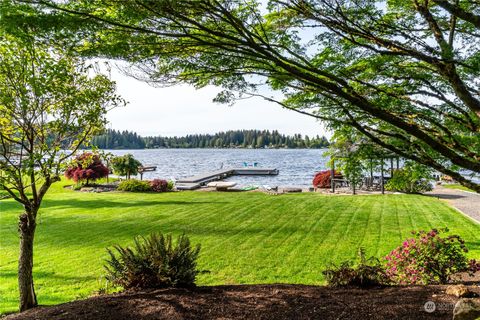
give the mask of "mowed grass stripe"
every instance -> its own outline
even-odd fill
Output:
[[[202,244],[205,249],[201,257],[207,261],[210,268],[222,268],[234,267],[238,264],[235,254],[240,251],[245,251],[245,255],[249,255],[246,251],[250,246],[243,246],[245,242],[257,233],[264,230],[257,226],[259,217],[255,213],[261,211],[264,204],[258,202],[254,202],[249,206],[244,208],[238,216],[234,211],[227,216],[226,223],[223,229],[217,231],[209,243]],[[233,216],[238,219],[232,222],[227,217]],[[229,283],[237,283],[236,279],[230,278]]]
[[[316,241],[323,232],[322,228],[324,223],[324,219],[328,216],[334,214],[334,208],[330,206],[326,208],[322,205],[317,215],[312,215],[312,210],[318,207],[318,203],[323,200],[313,197],[308,201],[306,201],[306,205],[303,209],[304,218],[302,220],[305,228],[302,232],[298,232],[298,236],[299,238],[290,251],[289,260],[295,260],[297,254],[300,254],[302,250],[312,250],[321,244]],[[283,245],[288,241],[285,239],[278,245]]]
[[[369,203],[369,206],[364,208],[364,210],[368,210],[370,217],[369,221],[368,228],[365,232],[363,239],[357,246],[361,247],[365,248],[367,255],[375,255],[378,250],[379,232],[382,226],[381,216],[384,204],[382,199],[377,199],[375,195],[368,199]],[[358,247],[357,247],[355,252],[351,252],[355,256],[358,252]],[[395,226],[391,226],[395,230],[398,228]],[[392,219],[393,217],[394,212],[392,212]],[[390,221],[394,221],[393,219]]]
[[[288,238],[293,233],[284,229],[292,224],[296,217],[293,212],[297,211],[296,208],[290,208],[292,209],[288,215],[281,215],[275,213],[283,212],[282,208],[285,208],[286,201],[285,197],[277,197],[277,201],[268,207],[270,213],[265,216],[257,214],[263,210],[256,211],[253,219],[257,220],[252,224],[251,222],[245,230],[246,234],[243,238],[233,239],[237,250],[244,252],[245,260],[240,260],[235,257],[230,263],[230,267],[237,268],[240,274],[238,278],[234,279],[234,283],[262,282],[262,278],[255,280],[255,275],[250,272],[245,273],[240,269],[246,269],[244,264],[249,264],[253,261],[256,261],[255,270],[268,268],[272,265],[268,262],[270,258],[269,250],[263,244],[270,242],[275,243],[275,238],[283,240]],[[270,278],[275,278],[275,273],[265,273]],[[276,247],[282,248],[282,245]],[[275,235],[281,235],[278,237]]]
[[[357,198],[351,198],[352,202],[352,208],[348,215],[349,219],[346,225],[338,225],[344,229],[344,231],[339,233],[339,237],[337,237],[332,257],[332,260],[338,260],[339,256],[345,257],[345,255],[352,252],[352,247],[358,246],[359,241],[353,241],[356,237],[357,234],[363,235],[365,231],[358,222],[358,221],[364,212],[364,204],[369,200],[365,197]]]

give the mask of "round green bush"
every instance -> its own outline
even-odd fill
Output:
[[[130,180],[126,180],[121,182],[118,186],[117,190],[121,191],[134,192],[145,192],[152,191],[150,183],[148,181],[144,181],[132,179]]]

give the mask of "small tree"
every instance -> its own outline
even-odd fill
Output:
[[[395,170],[392,178],[388,182],[385,187],[388,190],[403,192],[408,193],[422,193],[427,191],[431,191],[433,188],[430,181],[432,180],[433,176],[433,170],[430,168],[414,162],[410,161],[405,161],[403,169]]]
[[[138,168],[142,165],[141,162],[136,159],[130,154],[126,154],[126,155],[113,158],[111,161],[114,172],[116,174],[120,176],[124,176],[128,179],[130,179],[131,175],[135,175],[138,174]]]
[[[77,60],[65,54],[57,48],[27,40],[21,41],[15,38],[3,36],[0,40],[0,188],[7,192],[12,198],[23,205],[24,211],[19,217],[20,251],[18,267],[18,278],[20,298],[20,312],[38,305],[34,288],[33,275],[33,248],[37,214],[43,199],[52,184],[59,180],[65,164],[81,145],[85,145],[93,135],[98,133],[105,123],[105,116],[107,109],[123,102],[115,93],[115,84],[104,76],[93,74]]]
[[[114,154],[110,152],[106,152],[102,150],[99,150],[99,155],[100,159],[106,163],[106,167],[108,168],[108,172],[106,178],[107,183],[109,183],[109,176],[111,172],[111,168],[110,164],[113,158],[114,158]]]
[[[65,177],[73,180],[76,182],[86,181],[86,185],[88,185],[90,181],[95,181],[95,180],[107,177],[109,173],[109,169],[103,164],[99,156],[99,155],[87,152],[80,155],[75,158],[65,172]]]
[[[338,130],[332,138],[332,143],[329,148],[329,151],[325,153],[330,156],[330,162],[335,163],[344,176],[349,182],[354,192],[357,185],[363,181],[365,166],[364,164],[365,160],[365,145],[360,141],[355,141],[354,143],[353,137],[348,131],[346,132]]]

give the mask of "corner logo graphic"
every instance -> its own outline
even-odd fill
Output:
[[[429,313],[431,313],[435,311],[436,307],[435,303],[432,301],[427,301],[424,305],[424,310]]]

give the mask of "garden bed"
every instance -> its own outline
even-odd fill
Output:
[[[39,308],[22,313],[5,317],[9,320],[46,319],[54,320],[65,319],[103,319],[253,319],[414,319],[451,319],[454,306],[458,298],[444,294],[445,286],[390,287],[365,290],[354,288],[332,288],[320,286],[286,285],[239,285],[235,286],[222,286],[200,287],[193,289],[170,289],[130,292],[119,294],[99,296],[51,307]],[[429,314],[424,309],[424,304],[428,301],[436,302],[437,309]],[[469,286],[470,290],[479,292],[478,286]]]
[[[113,183],[103,184],[91,184],[87,186],[76,187],[75,185],[69,185],[65,186],[65,189],[67,189],[79,192],[93,192],[97,193],[106,192],[116,191],[118,186],[118,183],[114,182]]]

